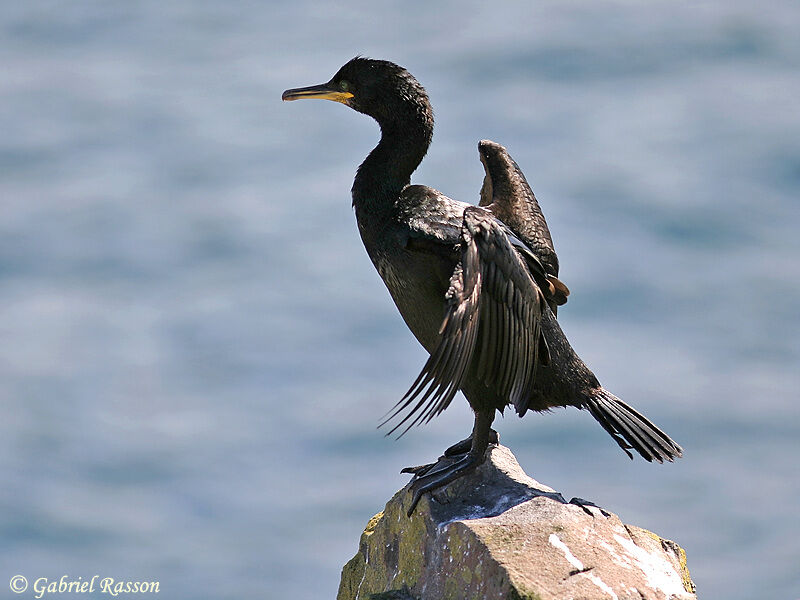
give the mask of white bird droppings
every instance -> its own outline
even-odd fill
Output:
[[[548,539],[550,544],[564,553],[565,557],[570,564],[577,569],[583,571],[584,567],[583,563],[579,560],[556,534],[552,532]],[[615,600],[619,600],[614,590],[594,574],[589,572],[583,572],[579,574],[584,576],[600,589],[609,595]]]

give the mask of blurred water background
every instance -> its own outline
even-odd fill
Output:
[[[438,119],[433,146],[413,180],[476,203],[483,173],[475,146],[482,137],[504,143],[527,174],[549,221],[572,297],[559,317],[575,348],[608,388],[644,412],[686,447],[685,459],[667,467],[629,461],[588,414],[574,410],[502,419],[496,426],[529,474],[571,496],[587,498],[684,545],[701,597],[745,600],[800,598],[798,396],[800,385],[800,5],[796,2],[648,3],[361,2],[25,1],[0,6],[0,576],[159,579],[162,596],[174,599],[333,598],[342,565],[355,553],[361,528],[406,479],[398,469],[431,459],[471,429],[471,414],[461,398],[437,421],[394,442],[375,429],[381,415],[404,393],[426,359],[401,320],[360,244],[348,192],[355,169],[379,137],[373,121],[332,102],[280,103],[282,89],[325,81],[357,52],[406,65],[428,89]]]

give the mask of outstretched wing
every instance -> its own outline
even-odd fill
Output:
[[[516,408],[520,416],[526,412],[538,361],[548,361],[547,350],[541,330],[542,313],[546,308],[545,298],[530,273],[515,247],[513,235],[485,209],[470,206],[464,210],[460,247],[460,258],[451,278],[446,297],[446,313],[440,329],[441,340],[410,389],[395,407],[384,423],[408,409],[408,413],[389,433],[405,425],[404,433],[416,424],[427,422],[447,408],[457,391],[462,387],[469,368],[473,364],[478,378]],[[530,260],[535,264],[539,261],[531,255]],[[518,240],[520,251],[525,247]],[[539,262],[538,269],[544,271]]]
[[[559,305],[566,303],[569,291],[566,285],[558,279],[559,264],[547,223],[536,198],[521,169],[502,145],[483,139],[479,144],[479,155],[485,171],[485,176],[482,188],[480,205],[486,207],[507,226],[528,246],[544,267],[545,272],[537,281],[545,295],[554,313]]]

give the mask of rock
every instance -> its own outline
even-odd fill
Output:
[[[405,513],[412,499],[407,487],[399,491],[368,524],[362,535],[358,553],[343,569],[337,600],[519,599],[554,600],[580,599],[643,600],[696,600],[683,549],[676,544],[644,529],[623,524],[619,517],[578,498],[567,503],[560,493],[527,477],[508,448],[493,445],[484,465],[434,494],[424,496],[410,519]]]

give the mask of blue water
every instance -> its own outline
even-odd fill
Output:
[[[364,524],[405,481],[398,469],[430,459],[472,427],[466,402],[459,400],[435,422],[394,443],[374,427],[416,376],[426,356],[407,331],[360,245],[348,195],[354,170],[378,138],[374,122],[333,102],[279,102],[284,88],[322,82],[357,52],[406,65],[428,89],[438,118],[434,144],[415,178],[456,198],[476,202],[483,174],[475,144],[484,137],[504,143],[527,174],[547,215],[572,296],[559,317],[575,348],[608,387],[669,431],[686,449],[685,459],[667,467],[629,461],[588,414],[573,410],[500,420],[497,427],[528,473],[567,495],[585,497],[682,544],[702,598],[800,598],[799,446],[800,316],[800,6],[795,2],[670,3],[440,3],[188,2],[50,2],[31,0],[0,5],[0,484],[0,586],[14,576],[158,580],[165,598],[331,598]]]

